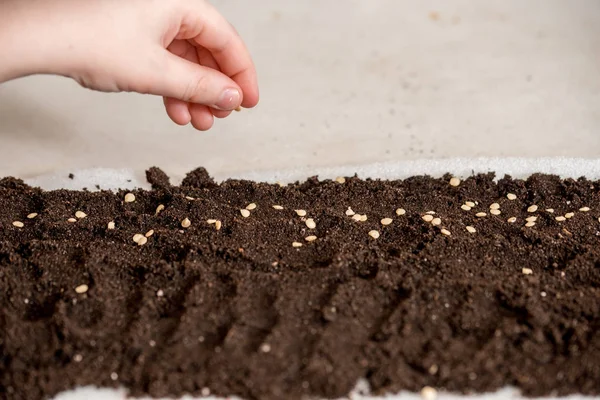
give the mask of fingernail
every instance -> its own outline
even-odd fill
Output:
[[[220,110],[228,111],[233,110],[239,106],[241,99],[240,92],[236,89],[226,89],[222,94],[218,102],[213,107]]]

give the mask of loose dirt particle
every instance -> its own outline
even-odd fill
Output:
[[[293,241],[292,246],[296,248],[302,247],[302,243],[298,242],[294,242]]]
[[[538,206],[536,205],[532,205],[527,208],[527,212],[532,213],[537,211],[538,210]]]
[[[459,186],[461,182],[459,178],[454,177],[450,179],[449,184],[454,187],[455,187]]]
[[[517,218],[515,217],[511,217],[507,219],[507,222],[512,223],[516,222],[517,220]]]
[[[434,218],[431,222],[432,225],[437,226],[441,225],[442,221],[441,218]]]
[[[501,215],[501,211],[498,209],[491,209],[490,211],[490,215],[491,214],[496,216]]]
[[[295,210],[296,214],[301,217],[303,217],[307,215],[307,214],[306,210],[300,209],[299,210]]]
[[[187,228],[191,226],[191,221],[187,217],[181,221],[181,225],[183,228]]]
[[[512,193],[508,193],[506,196],[508,200],[516,200],[517,198],[517,196],[516,195]]]
[[[36,213],[31,213],[27,215],[28,220],[29,219],[33,219],[37,217],[39,215]]]
[[[484,212],[477,212],[479,213],[475,214],[476,217],[481,218],[485,217],[488,215]]]
[[[258,206],[254,203],[251,203],[246,206],[246,210],[251,210],[249,211],[256,209],[257,207]]]
[[[311,235],[312,236],[308,236],[304,239],[308,242],[311,242],[317,240],[317,236]]]
[[[434,217],[431,215],[427,214],[423,216],[422,217],[423,221],[428,222],[429,222],[433,221]]]
[[[277,205],[273,205],[272,207],[276,210],[283,210],[284,208],[283,206]]]
[[[82,294],[87,292],[88,290],[88,285],[86,284],[81,284],[75,288],[75,292],[79,294]]]
[[[396,208],[396,215],[401,216],[406,214],[406,210],[402,208],[398,208],[397,210]]]
[[[240,215],[241,213],[242,217],[247,218],[250,216],[250,211],[246,209],[240,209]]]
[[[392,218],[384,218],[380,220],[381,224],[385,226],[389,225],[393,222]]]
[[[110,221],[107,225],[107,229],[110,230],[114,230],[115,228],[115,223],[114,221]]]
[[[136,199],[135,195],[132,193],[127,193],[124,198],[124,200],[126,203],[130,203],[135,201]]]
[[[378,239],[380,236],[380,235],[379,231],[375,230],[370,230],[368,234],[374,239]]]
[[[471,233],[475,233],[476,232],[476,228],[475,228],[471,226],[467,226],[466,229],[467,231]]]
[[[533,274],[533,270],[529,268],[522,268],[522,274],[527,275],[529,275]]]
[[[144,236],[148,238],[149,237],[150,237],[154,234],[154,230],[150,229],[152,230],[150,230],[147,232],[146,232]]]
[[[451,234],[451,232],[449,230],[445,229],[441,229],[440,231],[443,235],[450,236]]]
[[[310,229],[314,229],[316,228],[316,224],[314,220],[315,219],[309,218],[305,221],[306,226]]]
[[[24,223],[20,221],[16,221],[12,222],[12,225],[19,228],[23,228],[24,227]]]

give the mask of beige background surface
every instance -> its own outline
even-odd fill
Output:
[[[444,157],[507,156],[544,156],[599,157],[600,149],[600,2],[596,0],[500,0],[477,1],[459,0],[431,1],[391,0],[262,0],[255,2],[239,0],[219,0],[214,2],[241,32],[253,54],[259,70],[262,100],[257,109],[235,114],[206,134],[175,126],[167,119],[159,98],[129,94],[108,95],[86,91],[67,79],[52,77],[32,77],[0,85],[0,175],[12,174],[27,177],[50,172],[92,167],[131,167],[141,169],[158,164],[176,175],[201,164],[217,174],[242,171]]]

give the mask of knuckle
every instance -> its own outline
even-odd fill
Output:
[[[204,96],[203,96],[207,91],[209,83],[207,75],[199,75],[194,78],[190,80],[184,90],[182,98],[185,101],[194,103],[198,103],[202,100]]]

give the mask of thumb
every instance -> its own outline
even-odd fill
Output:
[[[243,98],[242,92],[238,85],[230,78],[217,70],[197,64],[165,51],[165,60],[163,64],[164,69],[155,69],[152,73],[152,94],[178,99],[186,102],[205,105],[220,110],[233,110],[241,105]]]

